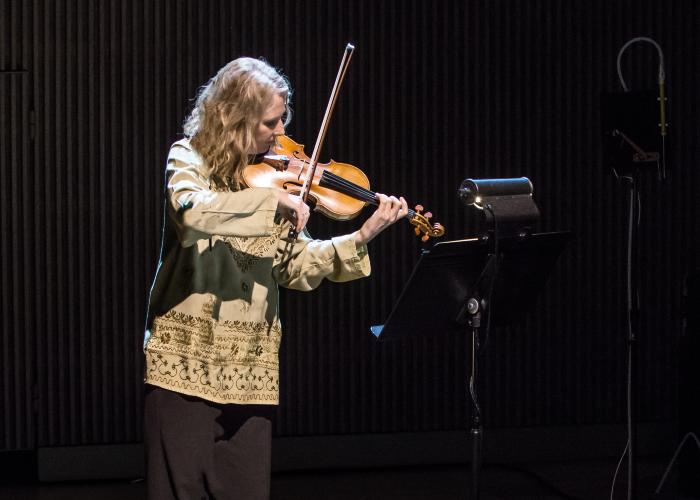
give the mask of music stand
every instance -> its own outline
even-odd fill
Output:
[[[415,336],[470,331],[472,338],[470,391],[472,398],[470,433],[472,437],[472,499],[479,499],[479,472],[481,467],[483,428],[477,394],[479,335],[481,327],[489,328],[489,319],[492,325],[512,324],[533,307],[533,301],[546,282],[554,263],[561,253],[569,237],[569,232],[553,232],[498,240],[498,259],[494,251],[494,239],[479,238],[441,242],[422,254],[384,325],[370,327],[372,332],[382,342]],[[423,314],[427,311],[440,311],[440,314]]]

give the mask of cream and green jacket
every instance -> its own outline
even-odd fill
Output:
[[[279,400],[278,354],[281,338],[281,327],[278,308],[278,285],[304,291],[315,289],[324,278],[339,282],[368,276],[370,272],[369,258],[365,246],[357,250],[353,234],[324,241],[312,240],[303,232],[295,242],[287,239],[288,223],[279,222],[276,215],[277,199],[274,189],[252,188],[236,191],[219,191],[212,189],[203,160],[189,145],[187,139],[174,143],[168,155],[166,209],[160,261],[151,291],[144,344],[145,356],[145,383],[220,403],[257,404],[277,404]]]

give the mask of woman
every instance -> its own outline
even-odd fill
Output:
[[[149,499],[222,498],[263,499],[269,497],[270,473],[271,417],[278,402],[278,353],[281,337],[277,285],[300,290],[313,290],[324,280],[346,281],[370,275],[367,242],[408,212],[405,200],[378,194],[379,206],[357,232],[323,241],[313,240],[303,231],[309,217],[309,208],[299,198],[272,188],[243,188],[240,173],[254,156],[266,153],[284,132],[289,116],[290,89],[286,79],[263,61],[242,57],[227,64],[203,88],[185,125],[185,138],[173,144],[168,157],[166,174],[166,209],[160,262],[151,292],[144,345],[146,394],[145,413]],[[290,225],[299,233],[298,239],[288,239]]]

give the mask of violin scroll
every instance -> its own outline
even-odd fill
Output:
[[[420,204],[415,206],[415,210],[408,210],[409,222],[413,225],[416,236],[420,236],[423,242],[429,241],[430,237],[440,237],[444,235],[445,230],[441,223],[437,223],[431,224],[429,219],[433,218],[431,212],[422,213],[425,208]]]

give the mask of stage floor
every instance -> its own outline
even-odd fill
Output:
[[[469,467],[454,465],[431,465],[419,467],[384,468],[363,470],[325,470],[277,473],[273,475],[271,500],[384,500],[390,499],[413,500],[454,500],[467,498],[470,478]],[[482,500],[516,499],[521,500],[577,499],[586,500],[610,499],[610,490],[616,461],[598,460],[557,463],[499,464],[487,464],[481,472]],[[0,487],[0,499],[50,500],[84,500],[98,498],[102,500],[145,499],[145,485],[142,480],[124,481],[35,484],[7,484]],[[690,500],[698,497],[680,496],[676,490],[675,475],[671,474],[659,497],[653,494],[665,470],[667,458],[647,459],[639,460],[639,486],[637,499],[674,500]],[[617,483],[614,499],[626,499],[625,474],[623,469]]]

